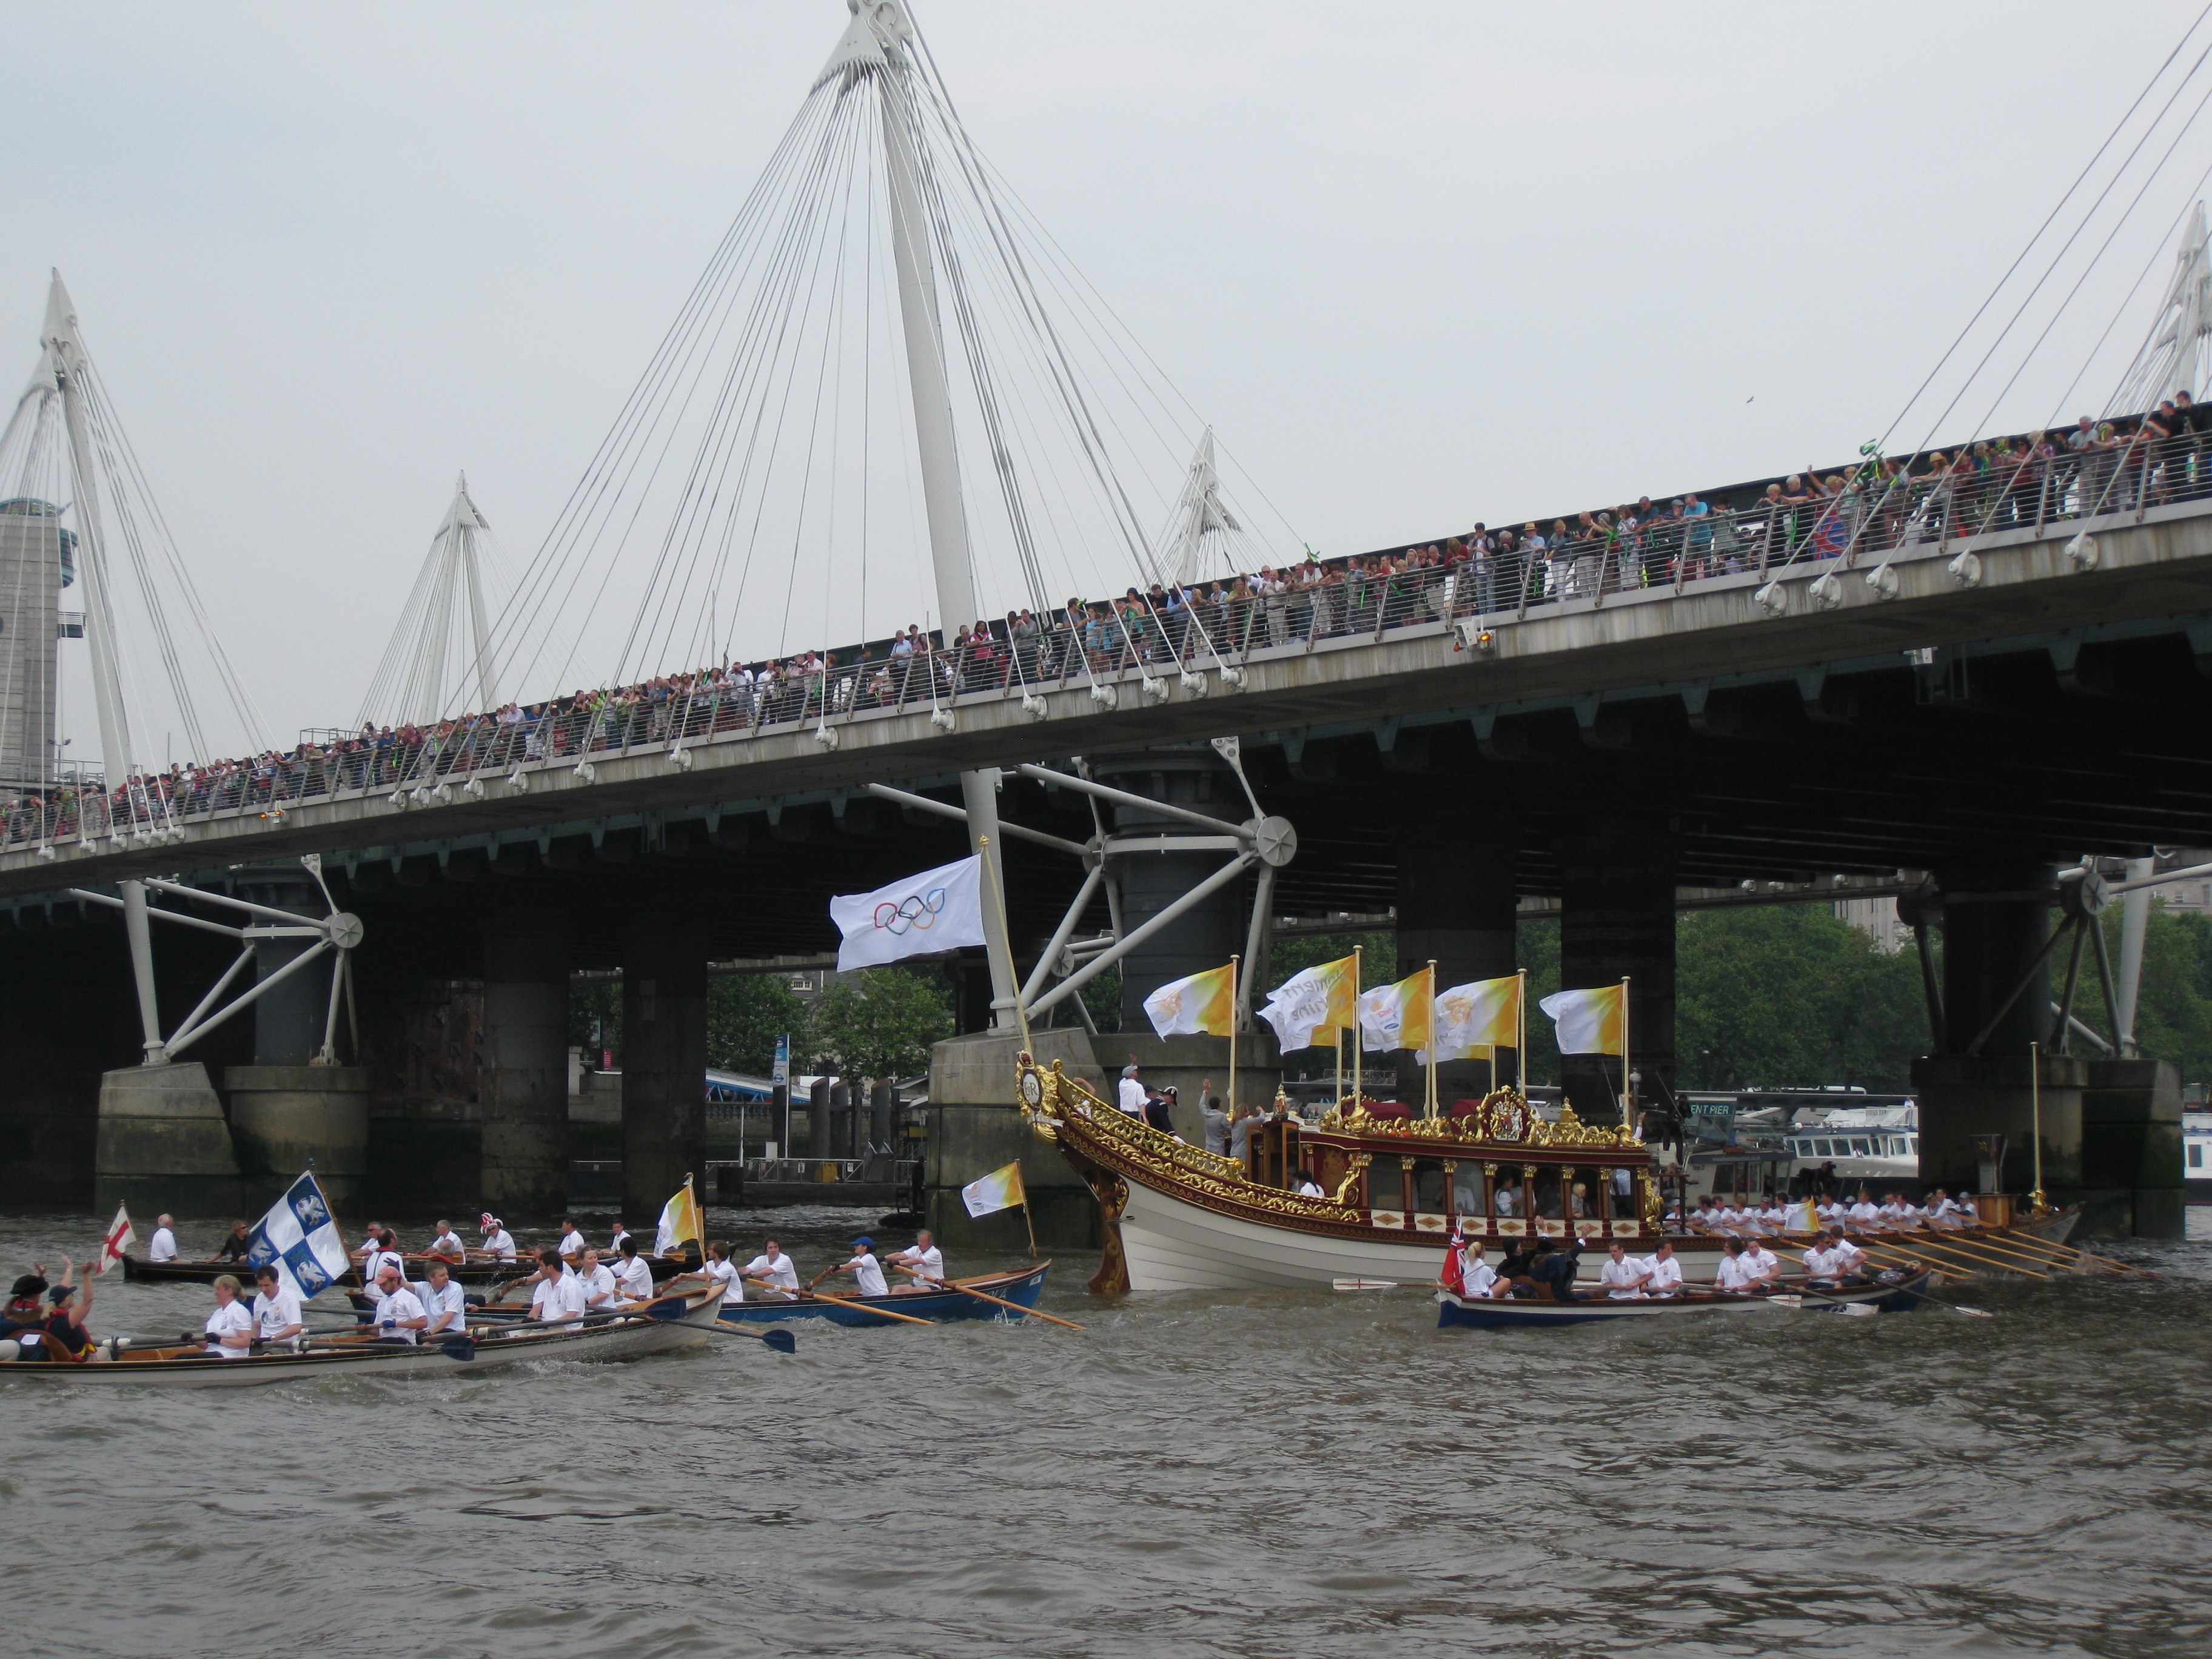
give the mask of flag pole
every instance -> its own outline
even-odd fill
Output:
[[[1438,1098],[1437,1079],[1437,1059],[1438,1040],[1436,1025],[1434,980],[1436,975],[1436,959],[1429,959],[1426,969],[1425,995],[1428,1002],[1428,1018],[1427,1116],[1432,1119],[1437,1115]]]
[[[1237,1109],[1237,1057],[1239,996],[1238,982],[1240,957],[1233,953],[1230,959],[1230,981],[1229,985],[1231,1019],[1228,1092],[1230,1114],[1233,1115]],[[1200,1105],[1202,1119],[1206,1103],[1201,1099]]]
[[[1364,1056],[1364,1033],[1360,1024],[1363,947],[1356,944],[1353,957],[1354,995],[1352,1000],[1354,1050],[1353,1061],[1353,1098],[1356,1106],[1364,1107],[1362,1066]]]
[[[1516,1009],[1517,1038],[1516,1087],[1523,1102],[1528,1098],[1527,1018],[1526,969],[1516,969]],[[1492,1087],[1496,1087],[1493,1050],[1493,1071]]]
[[[1011,951],[1011,931],[1003,895],[995,878],[988,836],[978,836],[977,843],[984,881],[989,888],[1000,924],[1000,938],[1008,941],[1007,949]],[[1027,1018],[1025,1000],[1017,984],[1014,1000],[1024,1051],[1034,1054]],[[1027,1217],[1026,1201],[1024,1207]]]
[[[1632,1096],[1630,1049],[1630,976],[1624,975],[1621,981],[1622,1054],[1623,1071],[1622,1101],[1623,1127],[1631,1127],[1632,1106]]]

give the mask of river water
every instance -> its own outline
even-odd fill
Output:
[[[854,1332],[801,1324],[792,1358],[740,1340],[614,1365],[556,1362],[473,1378],[305,1382],[241,1391],[70,1390],[0,1380],[10,1453],[0,1485],[0,1541],[16,1591],[12,1648],[44,1656],[1118,1655],[2053,1654],[2199,1656],[2212,1649],[2212,1247],[2131,1249],[2157,1278],[1967,1285],[1952,1293],[1994,1314],[1847,1318],[1765,1310],[1661,1329],[1440,1333],[1420,1293],[1194,1293],[1094,1304],[1081,1290],[1091,1262],[1062,1258],[1043,1304],[1088,1328],[980,1324]],[[199,1322],[201,1287],[125,1285],[115,1273],[99,1288],[97,1333],[170,1333]],[[97,1243],[94,1218],[0,1218],[6,1271]],[[771,1218],[805,1273],[832,1261],[853,1222],[823,1211]],[[709,1211],[710,1230],[755,1249],[766,1217]],[[186,1254],[213,1247],[216,1228],[186,1226]],[[954,1273],[1014,1262],[963,1255]]]

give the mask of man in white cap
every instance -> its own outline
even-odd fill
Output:
[[[517,1259],[515,1242],[497,1217],[487,1212],[482,1213],[480,1219],[480,1232],[483,1235],[481,1248],[483,1253],[502,1261],[512,1261]]]
[[[1139,1076],[1139,1068],[1133,1058],[1131,1062],[1123,1068],[1118,1087],[1117,1103],[1123,1112],[1141,1121],[1145,1115],[1148,1100],[1147,1093]]]

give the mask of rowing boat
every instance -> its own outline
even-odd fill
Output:
[[[1019,1317],[990,1301],[952,1289],[867,1297],[840,1295],[836,1303],[805,1298],[780,1302],[754,1286],[744,1304],[725,1304],[720,1312],[723,1322],[745,1325],[770,1323],[795,1319],[823,1319],[843,1326],[883,1328],[898,1322],[874,1316],[869,1310],[879,1306],[896,1315],[934,1322],[1004,1319]],[[1051,1263],[1047,1261],[1016,1272],[975,1276],[948,1281],[1029,1309],[1035,1307]]]
[[[689,1283],[632,1314],[587,1320],[580,1326],[473,1327],[471,1340],[419,1345],[380,1342],[350,1334],[308,1340],[295,1349],[287,1344],[232,1360],[208,1354],[202,1345],[100,1345],[92,1358],[78,1362],[17,1362],[0,1366],[0,1376],[94,1386],[141,1384],[181,1388],[236,1387],[331,1376],[395,1377],[473,1372],[534,1358],[604,1360],[628,1358],[705,1342],[714,1322],[721,1292],[720,1285]]]
[[[254,1268],[244,1261],[177,1260],[155,1263],[126,1253],[121,1257],[126,1282],[210,1284],[226,1273],[250,1285]],[[536,1272],[535,1261],[474,1257],[459,1263],[425,1254],[411,1254],[402,1256],[405,1277],[411,1282],[425,1279],[433,1261],[446,1261],[453,1281],[465,1285],[487,1285]],[[658,1284],[685,1271],[690,1264],[677,1257],[644,1256]],[[358,1267],[349,1270],[335,1282],[358,1289],[361,1283]]]
[[[1904,1312],[1916,1310],[1941,1278],[1935,1269],[1924,1267],[1911,1273],[1893,1273],[1869,1284],[1845,1285],[1808,1294],[1742,1294],[1693,1289],[1669,1297],[1613,1299],[1601,1297],[1577,1303],[1539,1299],[1467,1297],[1441,1288],[1437,1293],[1439,1328],[1469,1327],[1482,1328],[1546,1328],[1625,1320],[1668,1319],[1780,1308],[1798,1311],[1851,1311]]]

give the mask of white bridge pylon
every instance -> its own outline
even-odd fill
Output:
[[[355,725],[398,719],[428,726],[459,702],[489,713],[499,708],[498,678],[489,638],[495,611],[486,604],[487,577],[500,574],[490,543],[490,526],[470,495],[464,471],[365,697]]]

